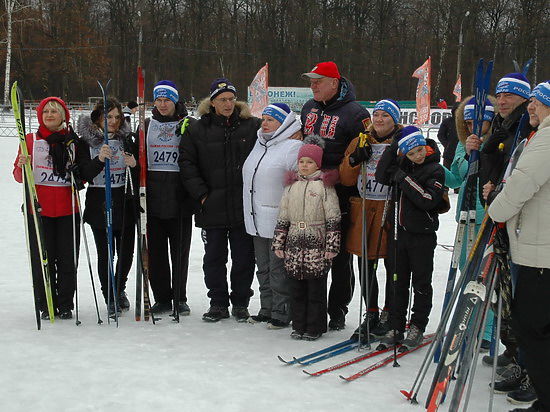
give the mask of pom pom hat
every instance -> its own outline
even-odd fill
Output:
[[[315,79],[326,77],[340,79],[341,77],[337,66],[334,62],[331,61],[327,62],[320,62],[308,72],[302,74],[302,77],[307,77]]]
[[[211,84],[210,91],[210,100],[214,99],[220,94],[226,92],[231,92],[236,96],[237,91],[234,85],[226,78],[219,78],[214,80]]]
[[[510,93],[518,95],[526,99],[528,99],[531,93],[531,88],[528,80],[523,74],[519,73],[509,73],[499,80],[496,87],[495,92],[496,96],[500,93]]]
[[[318,168],[321,168],[323,153],[324,144],[324,140],[320,137],[316,135],[312,135],[307,137],[304,141],[304,145],[300,149],[298,155],[298,161],[304,157],[308,157],[315,161]]]
[[[393,119],[395,124],[399,124],[400,114],[400,108],[399,104],[395,101],[391,99],[384,99],[377,102],[373,110],[373,113],[379,110],[387,112]]]
[[[550,81],[546,81],[546,82],[541,83],[536,86],[530,96],[535,98],[545,105],[550,107]]]
[[[175,104],[179,101],[179,96],[177,88],[174,82],[167,80],[160,80],[155,86],[153,90],[153,96],[155,101],[159,98],[167,98]]]
[[[426,146],[426,141],[420,129],[414,126],[408,126],[402,129],[401,137],[398,142],[398,146],[400,151],[405,156],[409,151],[418,146]]]
[[[474,120],[475,114],[475,97],[472,97],[467,103],[464,108],[464,121],[470,120]],[[483,116],[483,120],[491,122],[494,118],[495,112],[494,106],[492,104],[489,99],[486,99],[485,104],[485,108]]]
[[[262,115],[267,115],[272,117],[276,120],[282,124],[291,111],[290,107],[284,103],[274,103],[269,105],[263,110]]]

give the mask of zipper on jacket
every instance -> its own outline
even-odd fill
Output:
[[[256,220],[256,215],[254,209],[254,182],[256,174],[257,171],[260,165],[260,164],[267,153],[267,146],[264,146],[264,152],[256,165],[252,178],[252,183],[250,191],[251,195],[251,206],[253,222],[257,236],[261,236],[259,234],[257,225]]]

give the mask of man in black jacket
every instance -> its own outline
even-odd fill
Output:
[[[192,197],[201,203],[201,207],[196,216],[196,226],[201,227],[205,250],[203,265],[206,286],[209,290],[210,308],[203,316],[203,320],[213,322],[229,317],[228,307],[231,300],[232,314],[239,322],[247,321],[249,317],[248,309],[249,300],[253,293],[251,287],[253,279],[255,262],[252,237],[245,232],[242,197],[243,184],[242,167],[248,155],[254,146],[261,120],[252,116],[246,103],[236,101],[236,89],[227,79],[221,78],[212,82],[210,96],[202,101],[198,108],[199,120],[189,125],[181,138],[179,163],[181,177],[186,188]],[[231,293],[228,292],[227,271],[228,239],[231,249]]]
[[[315,134],[324,138],[325,146],[322,164],[322,169],[334,169],[338,168],[347,147],[353,138],[357,137],[370,123],[370,116],[367,110],[357,103],[353,86],[350,81],[340,75],[337,65],[333,62],[323,62],[317,64],[311,71],[301,75],[309,80],[314,97],[303,105],[301,116],[304,136]],[[332,280],[328,297],[329,329],[338,330],[345,328],[345,317],[348,311],[347,307],[352,297],[355,282],[351,256],[343,246],[340,252],[332,261]],[[342,238],[345,238],[349,224],[349,197],[357,192],[356,187],[346,187],[339,184],[335,186],[339,198],[342,215],[341,227],[342,231]]]

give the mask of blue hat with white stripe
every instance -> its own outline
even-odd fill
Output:
[[[387,112],[393,119],[395,124],[398,124],[400,119],[400,107],[398,103],[394,100],[390,99],[384,99],[377,102],[373,110],[373,113],[379,110]]]
[[[407,126],[402,129],[401,137],[398,142],[398,146],[401,153],[405,155],[414,148],[418,146],[424,146],[427,144],[425,139],[420,129],[414,126]]]
[[[468,101],[464,108],[464,121],[471,120],[475,120],[475,104],[476,100],[475,96],[468,100]],[[485,101],[485,108],[483,116],[483,121],[487,121],[491,122],[493,120],[495,113],[495,109],[493,105],[488,98]]]
[[[534,97],[542,103],[547,106],[550,106],[550,81],[545,81],[547,82],[540,83],[534,88],[532,93],[530,97]]]
[[[496,87],[495,92],[496,96],[500,93],[510,93],[518,95],[526,99],[528,99],[531,93],[531,88],[528,80],[523,74],[519,73],[509,73],[499,80]]]
[[[171,100],[175,104],[179,101],[179,96],[177,88],[174,82],[167,80],[161,80],[154,86],[153,93],[154,100],[161,98],[167,98]]]
[[[263,110],[262,115],[267,115],[272,117],[276,120],[282,124],[291,111],[290,107],[284,103],[274,103],[269,105]]]

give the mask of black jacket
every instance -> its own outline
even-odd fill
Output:
[[[453,111],[453,115],[444,119],[441,124],[437,135],[438,139],[444,147],[443,155],[442,158],[446,159],[453,161],[458,141],[457,131],[455,123],[454,108]]]
[[[147,171],[147,214],[162,219],[170,219],[177,218],[180,213],[184,216],[192,216],[196,203],[192,200],[183,186],[179,173],[160,171]],[[188,114],[183,102],[178,102],[175,115],[170,117],[162,116],[155,107],[152,112],[152,118],[162,123],[173,122],[185,118]],[[150,119],[146,119],[145,124],[145,130],[146,140]]]
[[[81,179],[90,182],[103,171],[105,163],[101,162],[98,157],[91,159],[90,147],[103,146],[103,131],[95,126],[89,116],[81,116],[78,123],[78,133],[87,146],[83,152],[85,157],[79,167]],[[121,230],[124,221],[124,226],[133,225],[135,221],[135,198],[125,197],[125,187],[113,187],[111,191],[112,205],[112,226],[114,230]],[[86,199],[83,220],[92,226],[101,228],[106,226],[105,205],[105,188],[88,186],[86,193]],[[115,138],[122,141],[125,152],[132,153],[137,160],[138,150],[128,124],[124,120]],[[134,193],[137,193],[138,185],[138,165],[130,170],[134,187]],[[125,213],[123,218],[123,208]]]
[[[426,234],[436,232],[439,226],[438,213],[446,207],[443,198],[445,179],[444,168],[439,164],[440,155],[437,145],[432,139],[427,139],[427,144],[433,152],[427,155],[422,164],[415,164],[405,157],[398,159],[397,154],[397,146],[398,136],[396,140],[383,153],[376,170],[376,180],[386,185],[397,184],[399,200],[399,227],[409,232]],[[396,173],[396,169],[401,171]]]
[[[195,218],[196,226],[204,228],[228,228],[244,224],[242,192],[243,188],[242,167],[257,138],[257,131],[261,124],[261,120],[251,116],[248,106],[242,102],[237,102],[233,113],[230,118],[215,114],[208,98],[199,105],[198,113],[203,116],[188,126],[181,139],[179,160],[180,174],[185,187],[193,199],[199,201],[206,198]]]

